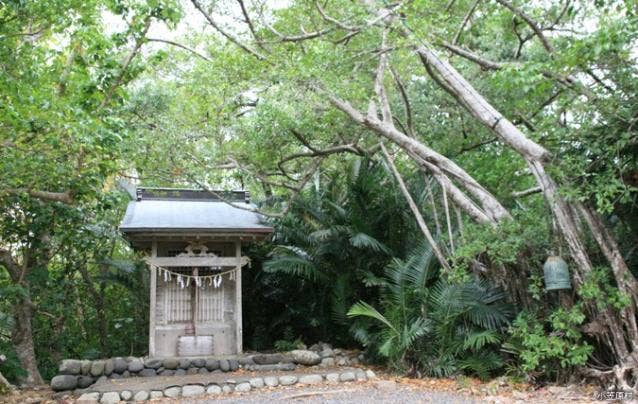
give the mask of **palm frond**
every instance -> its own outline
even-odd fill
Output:
[[[349,240],[350,244],[357,248],[364,249],[370,249],[376,252],[382,252],[387,254],[391,254],[391,250],[381,242],[369,235],[364,233],[355,233]]]
[[[392,330],[393,330],[396,335],[398,332],[393,324],[384,316],[372,306],[365,302],[361,301],[354,304],[350,309],[347,314],[349,317],[353,317],[362,316],[372,318],[382,323]]]

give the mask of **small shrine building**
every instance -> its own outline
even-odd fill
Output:
[[[184,189],[139,187],[136,192],[137,198],[130,202],[119,228],[134,249],[146,253],[150,273],[149,357],[230,355],[242,353],[242,293],[241,278],[242,268],[250,264],[249,258],[242,255],[242,245],[267,238],[273,231],[272,227],[264,223],[261,216],[253,211],[248,191],[207,191]]]

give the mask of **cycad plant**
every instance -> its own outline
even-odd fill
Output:
[[[503,364],[498,351],[502,334],[511,317],[511,307],[504,301],[505,295],[484,281],[478,279],[457,283],[446,281],[437,269],[430,249],[422,245],[414,250],[405,261],[396,259],[386,268],[384,278],[376,280],[381,289],[380,311],[364,301],[354,304],[348,313],[350,317],[367,318],[373,321],[358,321],[353,329],[356,338],[375,353],[387,359],[390,366],[399,371],[416,370],[434,376],[444,376],[461,372],[486,378]]]

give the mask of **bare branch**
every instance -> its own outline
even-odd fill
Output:
[[[503,64],[486,59],[468,50],[452,44],[443,40],[440,44],[445,48],[455,54],[471,61],[477,64],[482,68],[486,70],[498,70],[503,68]]]
[[[513,4],[506,0],[495,0],[500,4],[507,8],[513,13],[526,22],[528,26],[532,29],[541,42],[546,51],[551,54],[555,51],[545,36],[540,26],[530,17],[524,12],[520,9],[514,6]]]
[[[475,0],[475,1],[465,16],[463,21],[453,40],[453,44],[458,44],[463,31],[474,13],[481,0]]]
[[[433,252],[444,269],[449,272],[451,268],[445,257],[439,248],[430,231],[424,219],[405,184],[393,161],[384,145],[381,142],[380,146],[386,161],[398,184],[400,189],[408,203],[410,208],[411,209],[420,229],[431,247]]]
[[[250,18],[246,8],[243,0],[237,0],[240,6],[242,13],[244,17],[244,20],[248,26],[250,31],[252,34],[254,39],[258,41],[258,38],[253,24],[251,19]]]
[[[316,38],[324,35],[334,30],[332,28],[328,28],[321,30],[313,32],[308,33],[304,31],[302,34],[297,35],[289,36],[282,34],[269,24],[263,21],[264,25],[272,32],[278,37],[281,42],[299,42],[307,40]]]
[[[527,190],[519,191],[512,192],[512,196],[516,198],[524,197],[533,194],[542,192],[542,190],[540,186],[536,186],[528,189]]]
[[[176,42],[171,40],[156,38],[148,38],[147,36],[147,40],[151,42],[156,42],[165,43],[182,49],[186,50],[203,59],[209,62],[213,62],[213,60],[201,53],[194,49],[182,44]]]
[[[383,83],[387,61],[386,53],[381,53],[379,56],[379,61],[374,86],[375,92],[379,99],[383,122],[389,125],[393,125],[392,114],[386,90]],[[382,37],[381,49],[385,48],[387,37],[387,30],[384,30]]]
[[[114,84],[110,86],[104,98],[96,110],[100,111],[108,104],[117,88],[119,88],[123,83],[125,74],[130,64],[134,58],[139,52],[144,42],[146,33],[148,32],[151,22],[151,18],[147,17],[144,27],[140,35],[136,37],[133,49],[129,53],[124,60],[120,69],[120,72]]]
[[[212,27],[222,35],[241,49],[255,57],[259,60],[265,61],[266,59],[263,55],[245,45],[237,38],[232,34],[224,29],[218,24],[215,21],[202,7],[197,0],[190,0],[195,7],[205,18]]]
[[[335,25],[341,29],[348,31],[359,31],[359,29],[355,27],[350,26],[342,22],[335,18],[328,16],[326,12],[324,11],[319,2],[320,1],[316,1],[315,3],[316,7],[318,10],[323,19]]]
[[[67,204],[74,204],[74,199],[70,191],[60,192],[55,192],[35,190],[27,188],[10,188],[5,190],[6,193],[18,195],[17,194],[25,193],[34,198],[47,201],[56,202],[61,202]]]

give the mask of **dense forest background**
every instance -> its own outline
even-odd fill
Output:
[[[638,178],[638,6],[632,1],[413,0],[409,1],[252,0],[45,0],[0,2],[0,352],[8,357],[0,371],[11,382],[34,386],[52,377],[60,359],[144,355],[147,345],[148,277],[146,268],[116,230],[129,198],[123,182],[208,189],[247,188],[276,231],[271,241],[250,248],[254,268],[244,272],[244,346],[255,350],[287,349],[321,340],[342,346],[365,348],[371,360],[410,375],[444,376],[462,373],[486,378],[499,374],[539,382],[586,378],[632,390],[638,386],[638,214],[636,210]],[[568,263],[572,289],[547,292],[542,265],[553,254]]]

